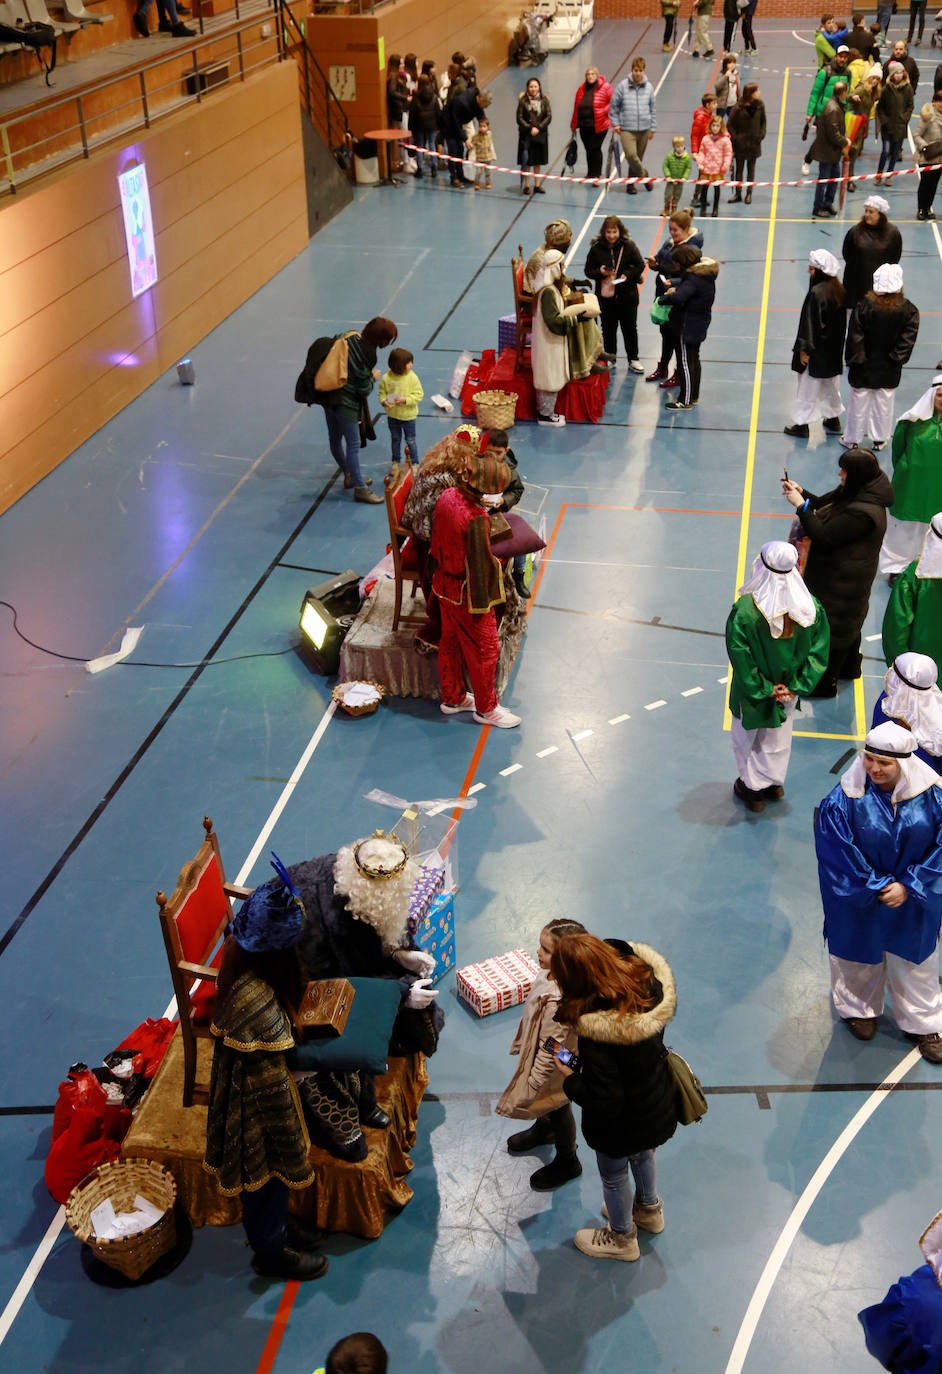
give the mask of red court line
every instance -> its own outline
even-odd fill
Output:
[[[277,1356],[281,1341],[287,1326],[289,1317],[301,1284],[296,1280],[290,1280],[286,1283],[259,1362],[257,1366],[256,1374],[270,1374]]]

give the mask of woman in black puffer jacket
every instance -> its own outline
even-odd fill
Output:
[[[663,1032],[675,1013],[676,999],[673,976],[667,962],[647,945],[603,941],[586,933],[560,937],[551,957],[551,974],[563,993],[556,1019],[577,1029],[579,1067],[574,1073],[557,1057],[567,1096],[582,1108],[582,1132],[587,1144],[596,1152],[608,1224],[603,1228],[579,1230],[574,1239],[577,1249],[591,1256],[631,1261],[640,1258],[637,1228],[656,1233],[664,1229],[663,1206],[656,1189],[655,1150],[675,1133],[677,1122],[675,1091],[663,1042]]]
[[[871,452],[853,448],[840,458],[841,485],[822,496],[816,496],[786,478],[783,482],[783,493],[795,510],[810,543],[803,575],[806,586],[825,608],[831,633],[828,667],[810,697],[835,697],[839,680],[852,680],[861,676],[861,629],[865,619],[887,521],[887,510],[895,500],[892,484]]]

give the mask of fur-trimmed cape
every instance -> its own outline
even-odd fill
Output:
[[[663,1035],[676,1010],[676,991],[672,971],[664,958],[651,947],[638,942],[629,948],[651,968],[660,987],[661,998],[648,1012],[632,1014],[612,1009],[584,1013],[576,1024],[580,1070],[565,1080],[564,1087],[568,1098],[582,1107],[582,1131],[588,1146],[618,1159],[660,1146],[674,1134],[677,1124],[674,1086],[666,1062]]]

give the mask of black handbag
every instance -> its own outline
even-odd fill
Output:
[[[15,26],[0,23],[0,42],[12,44],[18,43],[33,50],[45,75],[46,84],[51,86],[50,75],[56,66],[57,52],[57,31],[49,24],[18,20]],[[50,56],[48,60],[43,54],[42,48],[50,48]]]

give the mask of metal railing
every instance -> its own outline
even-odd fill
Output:
[[[300,88],[303,102],[314,125],[327,145],[335,154],[343,148],[349,149],[353,139],[344,107],[335,95],[327,77],[316,58],[307,37],[305,22],[296,19],[287,0],[277,0],[279,11],[279,42],[285,55],[291,55],[298,64]]]
[[[243,81],[263,68],[292,57],[298,65],[301,97],[315,126],[335,155],[352,141],[348,121],[310,47],[302,26],[295,20],[285,0],[267,0],[249,5],[236,0],[235,23],[224,17],[200,23],[201,37],[183,57],[173,50],[118,75],[32,105],[29,110],[0,119],[0,194],[13,192],[26,181],[85,157],[106,143],[151,126],[156,120],[192,104],[200,104],[217,82]]]

